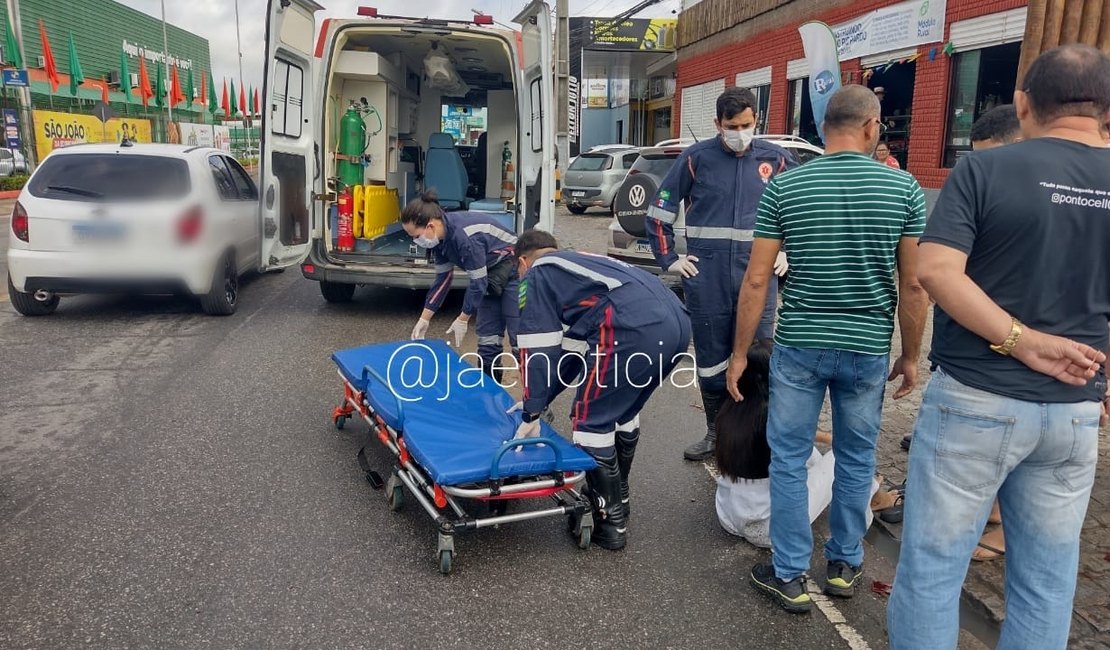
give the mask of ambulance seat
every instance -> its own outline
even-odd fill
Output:
[[[440,204],[445,209],[467,209],[467,201],[468,175],[461,157],[456,148],[453,137],[449,134],[440,132],[431,135],[425,160],[424,183],[426,188],[435,190],[438,195]]]

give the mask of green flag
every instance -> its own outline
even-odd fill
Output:
[[[190,67],[184,91],[187,106],[190,110],[195,100],[194,96],[195,92],[193,73]]]
[[[156,65],[157,71],[154,90],[155,105],[162,109],[165,105],[165,96],[166,96],[164,75],[163,70],[164,67],[161,63]]]
[[[69,71],[71,95],[77,96],[79,87],[85,80],[81,66],[79,61],[72,31],[69,35]]]
[[[237,112],[237,97],[233,79],[231,79],[230,86],[230,113],[226,117],[233,117]]]
[[[12,28],[10,21],[6,23],[5,54],[6,62],[18,69],[23,68],[23,62]]]
[[[219,109],[219,100],[214,82],[214,76],[210,75],[208,77],[208,111],[213,114]]]
[[[124,94],[127,102],[131,102],[132,98],[130,76],[128,61],[128,55],[121,49],[119,70],[120,84],[120,89]]]

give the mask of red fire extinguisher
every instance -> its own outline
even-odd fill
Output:
[[[341,252],[353,252],[355,245],[353,233],[353,200],[350,187],[348,187],[338,196],[338,232],[337,249]]]

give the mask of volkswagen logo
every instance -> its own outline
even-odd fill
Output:
[[[646,201],[646,191],[643,185],[637,184],[631,187],[629,192],[628,199],[631,207],[638,208],[644,205]]]

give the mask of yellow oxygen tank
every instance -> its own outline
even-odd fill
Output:
[[[364,208],[364,196],[367,188],[361,185],[354,185],[352,189],[353,208],[352,227],[354,238],[363,238],[366,211]]]

